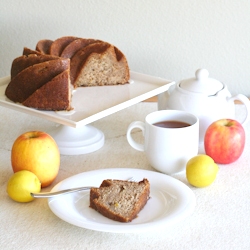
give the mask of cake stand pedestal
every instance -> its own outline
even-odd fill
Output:
[[[77,155],[90,153],[96,151],[101,148],[104,144],[104,136],[103,132],[94,127],[90,125],[86,125],[81,127],[76,128],[64,125],[60,125],[56,128],[48,133],[53,137],[57,144],[61,155]]]

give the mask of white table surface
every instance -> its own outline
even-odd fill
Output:
[[[19,135],[27,131],[36,130],[41,130],[49,133],[56,125],[55,123],[33,116],[17,112],[0,106],[0,222],[0,249],[179,249],[250,249],[250,143],[249,139],[250,123],[246,128],[247,140],[244,152],[237,162],[227,165],[221,165],[217,178],[211,186],[204,188],[195,188],[188,185],[184,172],[174,176],[190,187],[197,199],[195,210],[191,216],[169,228],[157,232],[130,234],[122,234],[108,233],[89,230],[71,225],[55,216],[48,207],[47,199],[38,199],[32,202],[23,204],[15,202],[8,197],[6,191],[7,182],[13,173],[10,160],[11,148],[14,141]],[[99,150],[89,154],[74,156],[61,156],[61,164],[59,173],[54,183],[42,191],[48,191],[56,184],[66,178],[85,171],[108,168],[132,168],[154,170],[148,163],[143,153],[132,149],[126,141],[126,129],[131,122],[137,120],[143,120],[147,114],[157,109],[156,103],[140,103],[97,121],[91,124],[105,133],[105,145]],[[243,117],[245,111],[243,105],[237,105],[236,110],[238,118]],[[204,152],[201,145],[200,153]]]

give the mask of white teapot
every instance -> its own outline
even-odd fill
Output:
[[[246,124],[250,117],[250,102],[248,98],[241,94],[232,97],[226,85],[219,81],[208,77],[210,73],[205,69],[198,69],[195,74],[195,78],[187,79],[171,86],[168,91],[163,93],[158,96],[158,109],[171,109],[187,111],[197,116],[199,119],[200,132],[199,137],[200,142],[203,142],[205,133],[209,125],[213,122],[220,119],[227,118],[235,119],[235,106],[234,101],[238,100],[246,106],[246,116],[242,124],[242,125]]]

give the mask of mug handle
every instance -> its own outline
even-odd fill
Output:
[[[144,135],[145,127],[145,123],[140,121],[134,121],[136,122],[132,122],[129,126],[127,132],[127,138],[128,142],[130,145],[131,146],[135,149],[139,151],[144,151],[144,145],[139,143],[135,142],[131,135],[131,131],[135,128],[138,128],[142,130],[143,137]]]
[[[250,103],[249,99],[245,96],[241,94],[237,94],[237,95],[230,98],[230,102],[232,99],[232,101],[236,100],[240,101],[245,105],[246,109],[246,116],[242,123],[243,126],[249,121],[250,117]]]

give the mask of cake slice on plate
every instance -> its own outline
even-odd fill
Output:
[[[144,179],[139,182],[126,181],[120,180],[115,180],[107,179],[109,180],[104,180],[99,188],[91,188],[90,193],[90,207],[94,209],[104,216],[113,220],[121,222],[129,222],[136,218],[138,214],[143,208],[146,204],[149,198],[150,190],[150,184],[148,180]]]

